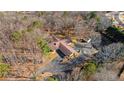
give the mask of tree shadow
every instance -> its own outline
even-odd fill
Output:
[[[124,43],[124,33],[123,33],[119,31],[115,28],[111,27],[109,27],[106,31],[102,32],[103,31],[100,32],[101,36],[101,46],[106,46],[113,43],[118,43],[119,42]]]
[[[124,70],[124,63],[121,69],[118,74],[118,77],[120,77]]]

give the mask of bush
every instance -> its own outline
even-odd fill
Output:
[[[22,33],[18,31],[14,31],[16,32],[12,32],[10,37],[12,41],[19,41],[21,39],[22,35]]]
[[[68,12],[66,11],[65,12],[64,10],[63,15],[65,18],[68,14]]]
[[[43,52],[44,54],[48,54],[51,50],[48,45],[45,45],[43,48]]]
[[[25,21],[29,18],[26,16],[25,16],[21,19]]]
[[[0,77],[5,77],[9,72],[9,70],[10,66],[8,64],[0,63]]]
[[[51,50],[48,45],[46,41],[43,39],[41,38],[37,40],[37,43],[39,47],[43,53],[44,54],[48,54]]]
[[[54,76],[53,77],[49,77],[48,76],[47,81],[58,81],[60,80],[56,77]]]
[[[3,61],[3,56],[4,55],[0,54],[0,63],[4,62]]]
[[[39,11],[35,13],[38,15],[36,16],[40,17],[44,15],[46,13],[43,11]]]
[[[30,27],[28,29],[27,27],[27,32],[33,32],[34,29]]]
[[[40,21],[34,21],[32,25],[33,28],[39,28],[43,26],[42,22]]]
[[[84,76],[85,80],[86,79],[90,78],[90,76],[96,73],[97,67],[95,63],[93,62],[88,62],[88,63],[84,65],[84,70],[83,68]]]
[[[89,15],[89,19],[96,18],[97,15],[96,12],[90,12]]]

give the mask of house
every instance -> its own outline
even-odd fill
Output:
[[[111,13],[107,13],[106,16],[111,20],[112,20],[113,27],[114,25],[115,27],[124,29],[124,12],[109,12]]]
[[[68,56],[72,54],[73,54],[77,55],[78,53],[74,48],[70,46],[68,41],[66,40],[62,40],[56,39],[56,41],[51,43],[50,46],[52,50],[56,50],[61,57]]]

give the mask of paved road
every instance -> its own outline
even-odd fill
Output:
[[[48,72],[57,73],[65,71],[70,70],[74,67],[75,67],[75,65],[85,61],[82,60],[86,59],[82,56],[79,57],[72,60],[67,64],[63,64],[65,65],[59,63],[59,60],[62,58],[59,57],[55,59],[44,67],[43,67],[39,69],[38,68],[37,75],[42,73],[43,72]]]

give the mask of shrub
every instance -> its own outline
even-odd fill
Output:
[[[26,32],[26,30],[23,30],[21,32],[23,36]]]
[[[10,66],[8,64],[0,63],[0,77],[5,77],[9,72],[9,70]]]
[[[54,76],[53,77],[49,77],[48,76],[47,81],[58,81],[60,80],[56,77]]]
[[[25,16],[21,19],[25,21],[29,18],[26,16]]]
[[[48,54],[51,50],[48,45],[45,45],[43,48],[43,52],[44,54]]]
[[[0,54],[0,63],[4,62],[3,61],[3,56],[4,55]]]
[[[18,31],[14,31],[16,32],[12,32],[10,37],[12,41],[19,41],[21,39],[22,35],[22,33]]]
[[[98,24],[100,21],[100,17],[98,16],[96,16],[96,20]]]
[[[40,17],[46,13],[43,11],[39,11],[35,13],[38,15],[36,16]]]
[[[97,15],[96,12],[90,12],[89,15],[89,19],[96,18]]]
[[[34,21],[32,25],[33,28],[39,28],[43,26],[42,22],[40,21]]]
[[[85,80],[86,79],[90,78],[90,76],[96,73],[97,67],[95,63],[96,62],[89,62],[85,65],[84,66],[84,70],[83,68],[84,76]]]
[[[44,54],[48,54],[51,50],[48,45],[46,41],[43,39],[41,38],[37,40],[37,43],[39,47],[43,53]]]
[[[63,15],[65,18],[68,14],[68,12],[66,11],[65,12],[64,10]]]
[[[34,29],[30,27],[28,29],[27,27],[27,32],[33,32]]]

